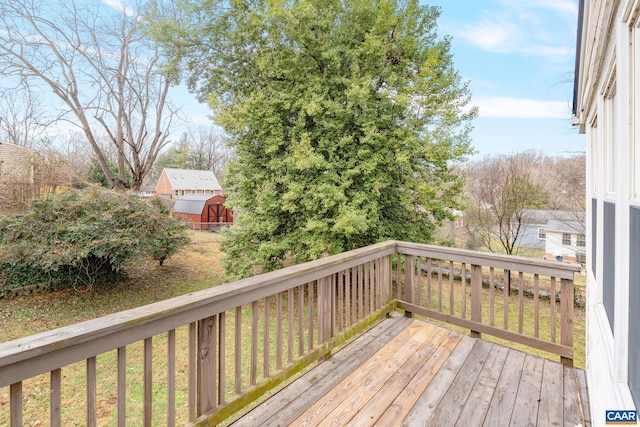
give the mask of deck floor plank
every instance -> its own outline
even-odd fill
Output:
[[[446,331],[439,330],[433,335],[430,341],[425,342],[396,372],[368,401],[353,417],[346,425],[357,427],[364,425],[376,423],[380,417],[384,414],[395,399],[408,385],[415,376],[425,364],[447,336]]]
[[[491,351],[493,344],[482,340],[477,340],[471,352],[449,388],[442,401],[437,407],[427,424],[439,426],[453,425],[459,417],[462,410],[466,405],[472,390],[477,381],[480,374]]]
[[[545,360],[544,363],[541,389],[540,394],[540,401],[537,421],[538,425],[551,426],[563,426],[564,406],[558,403],[563,401],[563,370],[562,365]]]
[[[328,360],[320,363],[232,424],[236,426],[370,426],[478,426],[581,425],[582,418],[589,427],[588,390],[584,371],[566,367],[552,361],[471,337],[425,322],[393,314],[337,352]]]
[[[293,382],[272,396],[269,405],[263,405],[259,411],[252,411],[233,423],[233,427],[251,427],[259,425],[288,425],[311,406],[315,403],[314,396],[324,396],[344,378],[352,372],[398,335],[412,320],[395,313],[391,318],[384,320],[356,339],[349,345],[339,350],[327,360],[322,362]],[[299,398],[304,395],[304,399]]]
[[[586,375],[585,371],[581,369],[576,369],[576,374],[578,378],[579,390],[580,403],[583,410],[584,422],[585,427],[590,427],[592,423],[591,420],[589,399],[588,392],[588,387]]]
[[[453,333],[449,333],[441,344],[432,355],[424,364],[405,389],[401,391],[387,410],[378,420],[375,424],[379,426],[397,426],[401,425],[402,421],[415,405],[417,400],[424,392],[463,337],[461,334]]]
[[[402,426],[421,426],[425,425],[425,420],[430,419],[433,413],[443,399],[451,384],[474,347],[475,340],[467,336],[464,336],[454,350],[450,356],[417,401],[415,405],[402,422]]]
[[[518,387],[524,364],[525,354],[514,350],[509,350],[488,410],[485,416],[483,426],[488,427],[504,427],[509,426],[516,398]]]
[[[483,420],[489,408],[499,377],[510,349],[501,346],[493,345],[467,401],[456,422],[456,426],[466,427]]]
[[[515,427],[524,426],[536,426],[538,414],[544,359],[527,354],[524,361],[523,370],[518,388],[510,425]]]
[[[576,378],[574,374],[574,368],[563,366],[564,374],[564,391],[563,395],[564,413],[565,420],[575,423],[573,425],[582,423],[582,419],[579,406],[575,404],[575,398],[579,392],[576,383]]]
[[[387,345],[377,353],[357,370],[346,378],[328,394],[320,399],[320,400],[291,424],[294,426],[305,426],[344,425],[365,405],[372,394],[388,381],[395,373],[423,343],[428,342],[437,331],[437,328],[425,328],[414,322],[407,327],[407,332],[401,340],[395,340]],[[362,393],[353,393],[353,390],[360,389],[367,391]]]

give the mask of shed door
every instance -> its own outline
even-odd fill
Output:
[[[222,203],[216,203],[208,206],[208,222],[212,222],[216,223],[223,222],[229,222],[227,218],[227,210]]]

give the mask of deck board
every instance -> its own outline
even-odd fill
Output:
[[[589,426],[588,393],[584,372],[563,366],[555,362],[468,336],[425,322],[395,314],[386,319],[333,355],[330,359],[319,364],[232,424],[236,426],[283,426],[287,425],[304,426],[434,426],[581,425],[583,417]]]
[[[490,406],[485,416],[483,426],[488,427],[505,427],[509,425],[514,406],[519,384],[523,369],[525,357],[525,353],[509,350],[507,357],[494,392]]]

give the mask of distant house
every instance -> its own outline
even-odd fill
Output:
[[[35,150],[5,142],[0,142],[0,182],[6,182],[9,178],[13,181],[18,181],[31,183],[33,180],[33,163],[35,154]]]
[[[575,253],[584,253],[585,227],[585,212],[558,210],[528,209],[523,212],[522,221],[522,227],[518,241],[518,246],[545,249],[545,253],[551,256],[562,256],[574,260],[579,258]]]
[[[546,236],[545,241],[545,253],[559,260],[578,261],[576,262],[586,263],[586,238],[583,228],[585,222],[575,221],[570,221],[550,220],[546,226],[545,232]]]
[[[174,216],[184,221],[189,224],[191,228],[199,230],[204,230],[219,226],[232,224],[233,220],[232,211],[224,206],[226,199],[219,195],[212,196],[210,195],[202,195],[190,194],[177,199],[173,207]]]
[[[218,195],[222,194],[222,189],[217,179],[211,170],[194,170],[184,169],[164,168],[156,186],[156,195],[163,196],[174,199],[190,194],[213,195]]]

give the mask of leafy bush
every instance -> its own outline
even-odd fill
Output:
[[[45,282],[57,288],[62,287],[117,282],[121,277],[123,262],[149,256],[162,262],[188,242],[186,229],[182,223],[170,217],[168,210],[158,202],[148,202],[133,194],[94,187],[84,191],[70,190],[62,194],[33,201],[28,209],[20,213],[0,218],[0,285],[6,289],[13,287]]]

